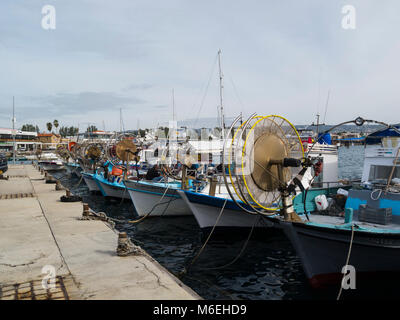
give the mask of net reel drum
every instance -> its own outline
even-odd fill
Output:
[[[235,129],[235,125],[241,120],[241,116],[237,117],[231,126],[224,144],[224,162],[227,157],[229,180],[225,173],[225,162],[223,166],[224,178],[229,194],[239,207],[252,214],[275,215],[278,211],[284,215],[286,220],[300,220],[293,210],[290,184],[293,178],[299,173],[304,155],[303,145],[295,127],[286,119],[278,115],[260,116],[254,114]]]

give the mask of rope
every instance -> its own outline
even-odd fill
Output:
[[[351,253],[352,246],[354,237],[354,225],[352,225],[351,228],[352,231],[351,236],[349,247],[348,253],[345,265],[346,266],[348,265]],[[342,279],[340,289],[336,300],[339,300],[342,292],[343,286],[342,284],[345,276],[345,274],[344,272]]]
[[[209,270],[216,270],[225,268],[235,263],[241,256],[245,250],[250,240],[252,234],[254,230],[257,221],[258,222],[260,220],[260,216],[256,216],[258,217],[255,219],[249,234],[247,238],[238,255],[230,262],[222,266],[209,268],[204,268],[202,269]]]
[[[395,170],[397,166],[396,165],[399,155],[400,149],[400,147],[399,146],[397,150],[396,156],[393,162],[393,166],[389,177],[387,183],[385,191],[385,195],[387,194],[392,178]]]
[[[161,203],[161,202],[165,196],[170,186],[169,183],[164,193],[160,199],[152,208],[149,212],[142,217],[138,219],[134,220],[124,221],[122,222],[127,223],[135,224],[140,222],[147,218],[153,211],[158,205],[165,204],[166,202],[165,203]],[[169,205],[168,203],[168,205],[167,208]]]
[[[81,177],[78,183],[78,184],[75,185],[71,188],[77,188],[81,183],[83,179],[83,175],[81,175]]]
[[[164,209],[160,216],[157,218],[162,218],[166,212],[171,202],[178,200],[176,199],[178,198],[174,198],[170,197],[170,199],[167,204],[167,205]],[[145,228],[144,227],[145,231],[149,231],[153,230],[156,224],[154,224],[149,228]],[[156,241],[159,243],[161,243],[158,240]]]
[[[216,55],[214,61],[209,77],[205,90],[205,91],[202,98],[197,115],[196,116],[195,121],[193,127],[195,127],[198,121],[200,113],[202,109],[205,99],[207,95],[209,86],[211,82],[212,77],[214,73],[214,71],[217,61],[218,55]],[[193,109],[195,106],[194,104]]]
[[[370,198],[375,201],[379,199],[380,198],[382,193],[382,189],[376,189],[372,191],[370,195]],[[373,196],[374,193],[376,192],[379,191],[379,193],[377,197],[375,199]]]
[[[120,207],[122,204],[125,198],[124,199],[125,195],[126,191],[127,191],[127,187],[124,187],[124,190],[122,195],[121,200],[118,206]]]
[[[201,248],[198,253],[194,258],[189,265],[187,269],[183,270],[185,274],[189,269],[199,257],[205,248],[209,241],[219,221],[221,217],[226,204],[228,199],[225,199],[225,201],[222,208],[221,208],[220,212],[212,229],[205,242]]]

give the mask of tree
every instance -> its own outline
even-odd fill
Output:
[[[139,129],[139,133],[141,137],[145,137],[146,133],[146,131],[142,129]]]
[[[73,136],[77,135],[78,131],[79,131],[78,128],[71,126],[72,127],[63,126],[61,127],[60,128],[59,133],[62,137]]]
[[[92,125],[88,127],[86,131],[89,132],[93,132],[98,130],[96,126]]]
[[[79,129],[76,127],[71,126],[68,130],[68,135],[70,136],[74,136],[78,134],[79,133]]]
[[[62,126],[61,128],[60,126],[59,133],[61,136],[62,137],[64,138],[68,136],[68,127],[66,127]]]
[[[30,124],[25,124],[21,127],[21,131],[36,132],[37,132],[37,129],[35,128],[39,128],[37,126],[35,127],[34,125]]]
[[[50,122],[49,121],[46,125],[48,131],[51,132],[52,128],[52,123]]]
[[[56,133],[57,131],[57,127],[58,129],[59,124],[58,120],[54,120],[53,123],[53,124],[56,129]]]

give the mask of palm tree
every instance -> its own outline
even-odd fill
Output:
[[[53,123],[49,122],[45,125],[47,126],[47,129],[50,133],[52,129],[52,124]]]
[[[56,128],[56,132],[58,133],[58,129],[57,129],[59,125],[58,120],[54,120],[53,123],[54,127]]]

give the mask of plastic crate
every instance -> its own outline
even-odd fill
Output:
[[[358,219],[359,221],[372,223],[385,225],[391,223],[392,219],[392,208],[373,208],[367,205],[364,204],[359,206]]]

